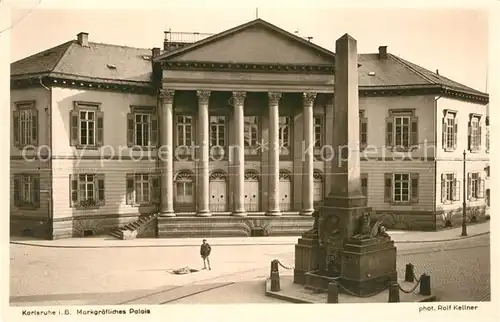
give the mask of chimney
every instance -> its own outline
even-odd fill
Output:
[[[436,74],[439,75],[441,75],[439,73],[439,69],[436,69]]]
[[[85,32],[81,32],[77,34],[77,40],[79,44],[83,47],[88,47],[88,33]]]
[[[161,48],[155,47],[156,48],[152,48],[152,58],[154,58],[160,55],[161,53]]]
[[[379,46],[379,59],[386,59],[387,57],[387,46]]]

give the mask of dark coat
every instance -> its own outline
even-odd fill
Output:
[[[211,246],[207,243],[203,244],[202,244],[200,248],[200,255],[203,257],[208,257],[210,255],[211,251]]]

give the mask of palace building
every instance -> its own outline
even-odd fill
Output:
[[[333,121],[334,65],[335,53],[262,20],[258,19],[214,35],[165,32],[164,48],[143,49],[91,42],[87,33],[80,33],[74,39],[11,64],[11,192],[10,218],[12,235],[31,235],[42,238],[63,238],[132,231],[141,236],[173,237],[298,235],[311,227],[313,210],[328,194],[335,177],[331,175],[334,134]],[[391,54],[386,46],[380,46],[376,52],[358,55],[361,168],[362,186],[370,207],[383,217],[389,228],[423,230],[433,230],[460,223],[465,186],[469,221],[482,220],[489,208],[489,143],[488,94],[473,89]],[[463,150],[466,154],[466,178],[463,174]]]

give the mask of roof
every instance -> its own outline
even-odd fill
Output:
[[[71,79],[108,83],[152,84],[152,73],[151,50],[124,46],[89,42],[87,47],[81,46],[77,40],[72,40],[18,61],[11,64],[11,76],[12,80],[28,78],[35,76],[50,76]],[[408,87],[417,87],[437,86],[485,98],[489,95],[444,77],[415,64],[389,53],[386,59],[380,59],[378,53],[359,54],[359,88],[382,88],[403,86]],[[188,51],[194,51],[201,46],[214,42],[229,35],[253,26],[257,26],[271,30],[289,38],[301,46],[305,46],[328,58],[334,58],[334,53],[273,25],[261,19],[257,19],[186,46],[161,55],[153,59],[164,61]]]
[[[73,40],[23,59],[15,62],[11,64],[11,77],[17,78],[25,76],[37,75],[62,77],[67,76],[71,76],[83,79],[103,80],[125,82],[142,82],[147,83],[151,82],[151,50],[115,45],[89,42],[87,47],[82,46],[75,40]]]

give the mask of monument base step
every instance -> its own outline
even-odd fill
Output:
[[[280,282],[281,290],[278,292],[272,292],[270,286],[270,279],[265,280],[265,295],[274,298],[293,303],[327,304],[327,292],[319,293],[315,291],[306,289],[302,285],[293,283],[293,276],[280,276]],[[339,293],[338,300],[339,304],[356,303],[388,303],[389,295],[389,291],[388,289],[376,295],[369,297],[359,297],[353,296],[343,293]],[[400,302],[406,303],[425,302],[432,302],[437,301],[436,295],[423,296],[425,295],[418,294],[419,287],[411,293],[400,292]],[[406,290],[411,290],[415,284],[402,281],[399,282],[402,288]]]

